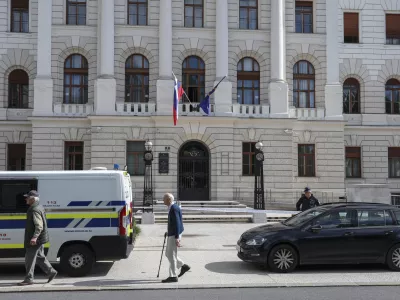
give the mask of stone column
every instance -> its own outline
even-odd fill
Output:
[[[38,0],[38,24],[37,47],[37,75],[34,81],[34,105],[33,116],[49,116],[53,115],[53,82],[51,72],[52,29],[52,0]]]
[[[275,0],[271,2],[271,39],[270,43],[271,49],[271,80],[269,86],[269,97],[271,117],[280,118],[287,118],[289,115],[288,85],[286,81],[286,42],[285,35],[286,31],[285,22],[285,0]]]
[[[215,104],[215,111],[216,115],[224,115],[231,114],[232,110],[232,83],[228,81],[229,66],[228,62],[229,52],[229,40],[228,17],[228,0],[218,0],[216,3],[216,80],[214,83],[215,86],[224,76],[228,76],[219,86],[214,94]]]
[[[96,115],[114,115],[116,112],[115,103],[116,105],[116,81],[114,77],[114,48],[115,42],[114,37],[115,33],[114,18],[114,0],[99,0],[98,34],[99,43],[98,55],[100,62],[98,72],[98,77],[95,82],[94,103],[94,110]]]
[[[172,115],[173,94],[174,84],[172,77],[172,5],[172,0],[162,0],[160,3],[159,38],[159,78],[157,81],[157,115]]]
[[[338,0],[331,0],[326,2],[327,48],[327,83],[325,87],[325,100],[326,118],[334,120],[343,120],[343,99],[343,90],[339,78],[339,40],[337,31],[338,25],[338,11],[339,7]]]

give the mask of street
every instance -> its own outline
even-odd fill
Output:
[[[247,299],[256,300],[260,299],[289,300],[345,300],[349,299],[354,300],[395,300],[399,299],[400,287],[343,287],[299,288],[255,288],[251,289],[247,288],[239,289],[187,289],[165,290],[157,290],[115,291],[81,292],[61,292],[10,294],[1,294],[1,300],[22,300],[26,299],[33,300],[74,300],[78,299],[93,300],[105,300],[109,299],[118,300],[134,299],[149,300],[175,300],[179,299],[186,300],[242,300]]]
[[[51,284],[46,284],[46,279],[41,271],[36,273],[36,285],[19,288],[16,284],[24,278],[24,266],[0,266],[0,293],[15,292],[43,291],[52,292],[59,291],[64,292],[68,291],[91,290],[95,291],[104,290],[138,290],[183,289],[247,288],[276,288],[299,287],[303,288],[349,286],[356,288],[360,286],[395,286],[400,285],[400,278],[399,273],[390,271],[383,265],[310,266],[301,267],[292,273],[286,274],[273,273],[254,265],[243,262],[237,258],[237,253],[235,247],[237,240],[242,232],[258,225],[252,224],[186,224],[182,241],[183,246],[179,251],[179,256],[193,268],[175,283],[171,284],[162,284],[160,280],[168,277],[168,263],[164,254],[159,279],[157,274],[165,229],[165,225],[141,225],[142,231],[129,258],[113,263],[102,262],[97,264],[91,274],[85,277],[79,278],[68,277],[61,273]]]

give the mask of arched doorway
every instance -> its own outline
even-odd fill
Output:
[[[183,145],[179,151],[178,180],[179,201],[192,201],[209,200],[210,195],[210,175],[209,168],[210,170],[209,151],[205,146],[199,142],[192,141]]]

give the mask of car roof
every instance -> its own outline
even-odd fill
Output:
[[[325,203],[321,205],[324,206],[329,206],[330,208],[347,207],[370,207],[368,208],[376,207],[397,208],[399,207],[389,204],[382,203],[366,202],[336,202],[334,203]]]

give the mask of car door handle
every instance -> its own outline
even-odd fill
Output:
[[[354,234],[354,232],[346,232],[345,231],[344,236],[353,236]]]
[[[385,235],[389,235],[393,233],[395,231],[390,230],[392,231],[389,231],[385,232]]]

